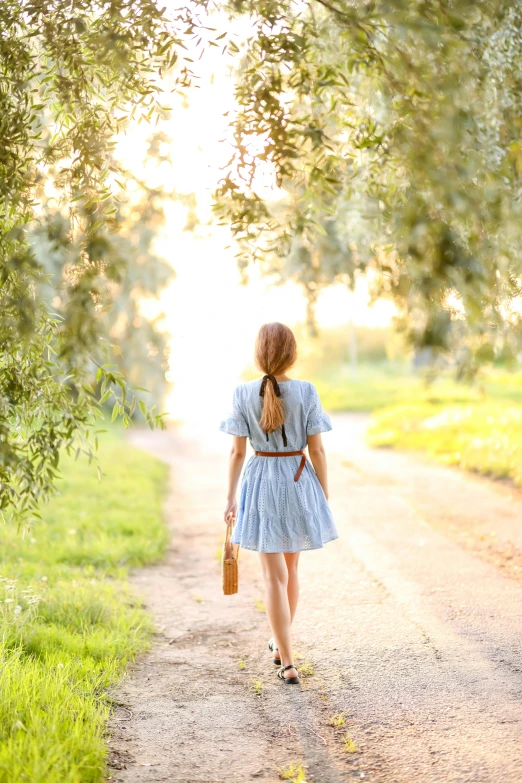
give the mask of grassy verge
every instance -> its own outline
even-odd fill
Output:
[[[440,405],[429,403],[420,403],[389,408],[377,413],[368,435],[371,445],[421,450],[443,462],[497,478],[509,478],[517,485],[522,487],[522,405],[507,405],[501,402],[486,401],[474,404]]]
[[[370,365],[360,364],[355,377],[351,374],[349,368],[341,366],[334,371],[318,373],[310,378],[315,384],[320,394],[324,408],[332,412],[339,411],[372,412],[377,409],[394,405],[476,403],[486,400],[491,400],[522,404],[522,373],[510,372],[495,369],[484,373],[479,382],[472,385],[455,382],[454,371],[442,373],[431,382],[422,372],[415,373],[406,365],[387,363]]]
[[[367,436],[372,445],[422,451],[443,462],[494,477],[511,479],[517,486],[522,486],[522,372],[511,372],[497,368],[486,370],[474,385],[457,383],[451,371],[442,373],[432,380],[421,373],[416,374],[405,364],[385,362],[372,364],[361,364],[354,377],[346,365],[319,371],[313,379],[319,391],[324,407],[330,411],[373,412],[373,423]]]
[[[0,783],[27,781],[31,783],[92,783],[104,780],[105,756],[104,732],[111,705],[105,690],[120,679],[129,660],[146,647],[152,624],[127,587],[127,568],[160,558],[168,537],[162,517],[162,504],[166,483],[166,466],[111,435],[100,446],[100,463],[105,476],[99,483],[96,468],[81,460],[64,462],[61,494],[44,510],[43,520],[24,536],[9,525],[0,528],[0,621],[2,628],[0,645]]]

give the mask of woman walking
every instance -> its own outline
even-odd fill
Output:
[[[292,656],[291,626],[299,598],[298,563],[300,551],[319,548],[338,537],[328,502],[327,468],[321,433],[331,430],[330,420],[323,410],[315,387],[309,382],[290,379],[286,374],[298,358],[295,337],[289,328],[279,323],[270,323],[261,327],[256,340],[255,361],[264,378],[237,386],[234,393],[232,415],[220,424],[220,430],[234,436],[230,457],[227,502],[224,515],[226,524],[235,523],[231,541],[244,548],[259,552],[266,591],[266,608],[273,635],[268,645],[274,654],[274,663],[279,664],[278,677],[288,684],[297,684],[299,680]],[[236,493],[246,454],[247,437],[255,452],[245,467],[238,506]],[[306,458],[304,449],[307,445],[312,468]]]

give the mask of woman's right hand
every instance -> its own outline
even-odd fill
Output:
[[[224,516],[224,520],[227,525],[232,523],[236,516],[237,510],[237,503],[236,499],[228,501],[225,509]]]

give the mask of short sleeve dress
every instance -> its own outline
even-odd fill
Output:
[[[338,537],[332,514],[317,476],[308,460],[298,481],[293,481],[302,457],[265,457],[252,455],[248,461],[243,474],[236,521],[231,540],[243,548],[265,553],[294,552],[319,548]],[[260,395],[261,379],[237,387],[234,393],[231,415],[220,424],[220,431],[236,436],[248,436],[253,450],[279,452],[305,449],[308,436],[332,430],[329,418],[324,412],[317,392],[312,383],[296,380],[279,382],[285,414],[286,447],[283,443],[281,429],[269,434],[268,442],[265,434],[259,425],[263,399]]]

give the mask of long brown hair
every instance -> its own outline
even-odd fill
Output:
[[[277,375],[284,374],[295,362],[297,358],[297,346],[295,338],[291,330],[286,325],[276,322],[263,325],[258,332],[255,347],[255,361],[260,370],[267,375]],[[265,386],[262,415],[260,421],[261,428],[268,433],[276,430],[284,424],[284,411],[281,398],[276,396],[273,384],[269,381]]]

